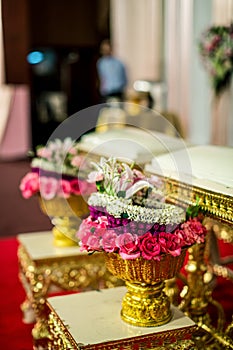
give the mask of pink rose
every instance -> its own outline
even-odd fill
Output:
[[[58,190],[59,184],[58,180],[52,177],[49,177],[41,176],[39,182],[40,180],[40,193],[42,197],[43,198],[47,200],[53,199],[56,195]]]
[[[189,230],[188,229],[186,230],[177,229],[173,234],[176,236],[180,243],[180,247],[192,245],[194,242],[195,244],[195,237],[194,237],[192,232]]]
[[[161,259],[160,254],[160,246],[158,242],[157,236],[153,236],[149,231],[142,236],[140,238],[140,250],[143,258],[147,260],[152,260],[150,259],[159,260]]]
[[[21,181],[19,187],[22,193],[22,196],[27,199],[29,198],[36,193],[39,192],[39,177],[37,173],[31,172],[27,174],[26,174]]]
[[[162,252],[165,253],[171,254],[173,256],[179,256],[181,253],[181,248],[179,240],[176,236],[170,233],[162,232],[159,235],[158,239],[161,249]]]
[[[104,251],[109,252],[114,252],[116,249],[116,242],[117,234],[113,231],[115,230],[108,230],[103,234],[102,241],[102,246],[104,250]]]
[[[71,186],[69,181],[63,179],[61,180],[60,181],[59,187],[57,195],[61,197],[68,198],[70,196],[71,192]]]
[[[78,179],[74,179],[70,181],[71,194],[72,193],[76,195],[80,195],[80,188]]]
[[[183,230],[183,234],[184,240],[185,238],[188,243],[186,244],[202,243],[204,242],[206,233],[207,232],[205,227],[202,224],[197,218],[192,218],[194,219],[190,219],[186,222],[181,225],[181,229]]]
[[[101,250],[102,248],[102,238],[105,234],[106,232],[107,222],[107,218],[104,216],[98,218],[98,220],[93,220],[91,216],[89,216],[89,217],[83,220],[76,234],[77,236],[80,240],[81,250],[93,251],[94,250]]]
[[[100,251],[102,248],[100,243],[101,241],[99,236],[94,234],[89,236],[87,242],[88,250],[91,251]]]
[[[130,233],[123,233],[116,238],[116,245],[119,249],[119,253],[123,259],[134,259],[140,257],[140,253],[138,245],[138,236]]]

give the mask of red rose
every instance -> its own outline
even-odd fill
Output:
[[[149,260],[153,259],[156,260],[160,260],[161,258],[159,254],[160,254],[160,246],[158,242],[157,236],[153,236],[150,232],[147,232],[147,233],[140,237],[140,248],[141,254],[144,259]]]
[[[158,238],[161,249],[163,253],[168,253],[172,255],[173,256],[178,256],[181,254],[181,250],[180,239],[175,235],[170,233],[162,232],[159,234],[159,238]]]

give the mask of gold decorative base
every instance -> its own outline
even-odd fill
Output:
[[[164,290],[165,286],[164,282],[169,279],[173,278],[179,271],[183,264],[186,252],[186,248],[182,251],[180,256],[174,257],[169,254],[164,254],[160,261],[150,260],[146,260],[141,257],[136,259],[128,260],[122,259],[120,255],[116,253],[106,253],[105,256],[107,269],[114,275],[126,282],[127,292],[123,299],[122,303],[121,318],[126,322],[134,326],[149,327],[154,327],[162,325],[170,321],[172,317],[170,306],[170,301]]]
[[[172,317],[169,298],[166,295],[163,290],[164,288],[164,284],[163,282],[152,285],[146,285],[126,282],[127,292],[123,299],[122,303],[121,318],[126,322],[130,324],[135,326],[148,327],[153,327],[160,326],[170,321]]]
[[[53,235],[53,242],[54,246],[59,247],[77,246],[77,242],[76,242],[70,238],[56,227],[55,225],[52,229]]]
[[[52,223],[54,226],[52,230],[54,237],[54,245],[57,247],[62,247],[75,246],[78,244],[77,239],[75,236],[82,218],[84,218],[89,214],[89,210],[88,205],[85,199],[80,195],[73,195],[68,198],[62,198],[56,197],[50,200],[45,200],[39,196],[39,203],[43,213],[50,216]]]

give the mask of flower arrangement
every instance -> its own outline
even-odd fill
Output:
[[[205,68],[210,75],[211,83],[213,88],[216,95],[218,95],[226,89],[230,84],[233,72],[233,23],[229,26],[213,26],[204,31],[198,44],[199,52]]]
[[[80,240],[81,250],[85,250],[89,252],[102,251],[109,253],[118,253],[122,258],[127,260],[134,259],[141,257],[147,260],[155,260],[160,261],[163,254],[170,254],[173,256],[180,256],[182,248],[190,246],[195,243],[203,243],[206,231],[198,216],[187,218],[186,213],[182,208],[164,202],[163,188],[164,184],[156,176],[146,177],[141,171],[114,158],[106,159],[102,158],[99,164],[93,164],[97,169],[89,174],[88,181],[92,183],[96,183],[97,192],[91,194],[88,200],[90,214],[87,218],[83,220],[77,232],[77,236]]]
[[[78,148],[78,144],[69,137],[68,137],[63,140],[57,139],[48,142],[46,146],[38,146],[36,149],[36,153],[31,163],[31,171],[26,174],[22,179],[19,187],[24,198],[29,198],[36,194],[40,194],[43,199],[48,200],[58,197],[68,198],[72,195],[89,194],[95,189],[95,186],[90,186],[86,180],[86,172],[90,172],[90,166],[79,152]]]

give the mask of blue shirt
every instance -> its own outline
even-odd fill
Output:
[[[105,56],[100,58],[97,62],[97,69],[100,81],[100,92],[102,96],[105,96],[114,93],[118,93],[123,92],[124,88],[126,87],[127,81],[126,72],[124,64],[118,59],[111,56]]]

